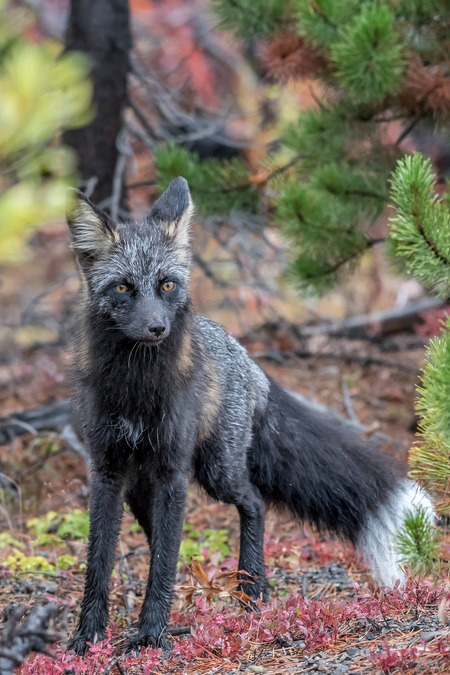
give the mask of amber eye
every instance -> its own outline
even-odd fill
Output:
[[[173,290],[175,284],[171,281],[166,281],[163,285],[162,287],[164,291],[169,291]]]
[[[121,285],[119,284],[115,286],[115,290],[119,292],[120,293],[124,293],[128,291],[128,286],[124,285]]]

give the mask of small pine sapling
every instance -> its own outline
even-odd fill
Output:
[[[403,566],[407,566],[410,573],[414,575],[422,574],[425,575],[432,573],[438,574],[441,566],[440,560],[438,534],[434,524],[430,520],[429,513],[420,505],[417,510],[409,511],[406,516],[403,528],[398,532],[395,544],[397,550],[401,556],[399,561]]]
[[[450,277],[450,209],[445,199],[440,199],[436,191],[436,182],[430,162],[417,153],[400,161],[392,179],[392,198],[395,208],[395,214],[391,219],[391,252],[405,262],[407,270],[442,297],[448,297]],[[419,425],[420,442],[413,445],[410,452],[411,476],[438,497],[437,511],[447,516],[450,512],[450,320],[442,324],[444,329],[440,337],[432,339],[428,348],[415,407],[422,415]],[[420,510],[415,517],[411,515],[407,520],[397,542],[403,560],[417,570],[439,572],[438,535],[435,528]]]

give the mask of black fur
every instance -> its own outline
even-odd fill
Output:
[[[265,576],[263,546],[265,503],[290,509],[295,517],[356,541],[371,514],[388,501],[400,483],[394,463],[335,424],[313,414],[268,378],[218,325],[194,315],[187,289],[187,266],[179,251],[184,250],[167,224],[169,220],[185,227],[184,212],[189,206],[184,183],[179,182],[154,210],[155,219],[139,227],[134,224],[116,226],[118,235],[112,238],[110,222],[101,251],[84,257],[81,272],[83,286],[77,324],[77,342],[74,375],[74,410],[79,430],[89,445],[94,471],[86,584],[78,630],[70,646],[82,655],[88,642],[103,638],[108,618],[109,588],[124,499],[147,535],[152,559],[137,635],[130,648],[146,645],[167,646],[165,631],[171,605],[188,483],[191,476],[214,498],[237,506],[241,523],[240,568],[254,576],[254,584],[243,583],[243,589],[254,599],[265,595]],[[90,227],[96,229],[92,237],[97,247],[103,224],[78,222],[81,216],[68,215],[76,253],[78,232],[82,231],[81,256],[89,247],[85,240]],[[155,344],[147,339],[145,325],[154,309],[163,314],[169,327],[164,339]],[[128,298],[121,298],[114,290],[114,281],[103,283],[105,277],[113,279],[117,268],[117,284],[129,284]],[[177,279],[173,295],[161,291],[161,283],[168,278]]]
[[[249,454],[249,467],[251,480],[258,488],[264,500],[273,506],[287,508],[302,521],[311,521],[320,529],[338,533],[355,544],[369,513],[375,514],[382,504],[387,503],[396,487],[401,476],[399,466],[371,445],[363,442],[357,436],[338,428],[336,424],[305,408],[275,382],[271,380],[267,411],[255,424],[254,444]]]

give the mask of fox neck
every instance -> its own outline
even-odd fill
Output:
[[[89,360],[89,368],[83,372],[89,383],[99,394],[104,401],[109,401],[111,406],[119,404],[133,407],[139,399],[143,399],[147,408],[152,400],[166,398],[184,386],[192,375],[196,358],[196,342],[193,321],[194,313],[190,302],[174,317],[168,337],[155,346],[127,339],[122,332],[109,325],[97,316],[88,322],[87,333]]]

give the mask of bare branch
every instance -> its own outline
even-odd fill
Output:
[[[50,620],[62,615],[65,608],[61,609],[56,603],[36,607],[22,623],[20,623],[28,608],[21,606],[16,609],[3,631],[0,641],[0,675],[13,675],[13,671],[21,664],[30,652],[38,652],[53,656],[47,649],[47,644],[54,644],[59,638],[58,634],[48,631]]]

